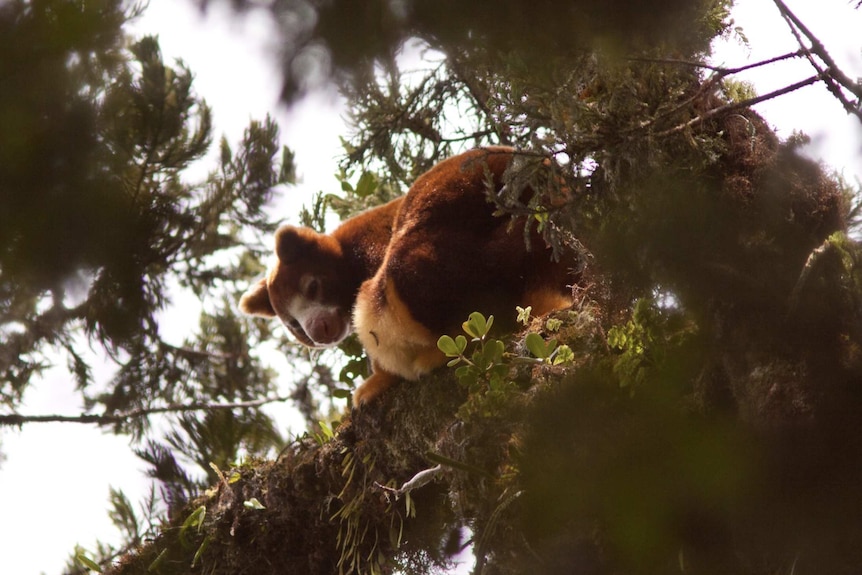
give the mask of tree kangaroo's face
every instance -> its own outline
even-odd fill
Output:
[[[239,309],[248,314],[269,317],[277,317],[300,342],[309,347],[320,348],[337,345],[352,332],[351,316],[352,308],[351,296],[343,278],[339,277],[342,265],[340,245],[334,239],[309,229],[286,226],[276,232],[276,252],[278,262],[263,279],[242,296]]]
[[[268,291],[271,304],[276,315],[298,340],[307,346],[315,348],[335,346],[350,334],[352,328],[350,310],[326,299],[327,286],[332,279],[312,273],[298,273],[290,270],[289,266],[279,265],[271,273],[268,279]]]

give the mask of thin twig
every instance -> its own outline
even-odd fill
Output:
[[[629,61],[657,63],[680,65],[711,70],[721,77],[735,74],[755,68],[767,65],[788,59],[799,57],[805,54],[805,50],[801,49],[794,52],[787,53],[764,60],[749,64],[733,68],[728,68],[689,60],[666,58],[628,57]]]
[[[133,419],[161,413],[179,413],[193,411],[202,411],[260,407],[267,404],[287,401],[288,397],[276,397],[249,401],[222,403],[196,402],[185,404],[172,404],[165,406],[145,408],[138,408],[123,412],[96,414],[62,415],[57,414],[43,415],[0,414],[0,426],[18,426],[28,423],[48,423],[59,422],[103,425],[121,423]]]
[[[494,115],[488,103],[490,97],[487,90],[477,82],[475,77],[470,74],[466,73],[459,59],[455,55],[450,55],[448,61],[449,67],[466,87],[475,105],[482,113],[489,122],[493,122]],[[504,129],[491,132],[500,136],[501,144],[511,145],[512,143],[508,129]]]
[[[742,101],[731,103],[714,108],[682,124],[655,134],[656,137],[662,137],[674,134],[696,125],[713,117],[720,114],[737,109],[750,107],[767,100],[775,98],[815,83],[821,80],[821,75],[816,75],[806,79],[785,87],[760,96]]]

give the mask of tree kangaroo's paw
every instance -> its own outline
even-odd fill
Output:
[[[353,395],[353,407],[358,408],[371,402],[390,387],[400,381],[399,377],[376,368],[375,370],[356,390]]]

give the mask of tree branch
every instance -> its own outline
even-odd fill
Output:
[[[682,124],[655,134],[656,137],[662,137],[674,134],[696,125],[717,115],[736,109],[750,107],[767,100],[772,99],[791,92],[806,86],[811,85],[822,79],[819,74],[793,84],[757,97],[738,102],[735,102],[714,108]]]
[[[707,69],[714,71],[710,77],[705,79],[698,91],[671,109],[647,121],[643,122],[631,131],[639,131],[654,125],[660,120],[670,117],[684,109],[703,96],[725,77],[762,66],[805,55],[804,48],[793,52],[787,53],[757,62],[732,68],[713,66],[704,63],[678,59],[649,58],[631,57],[630,61],[636,61],[682,65]],[[817,81],[810,78],[801,82],[755,98],[736,103],[731,103],[720,107],[694,119],[687,123],[661,132],[655,135],[662,136],[673,134],[694,125],[718,113],[737,108],[751,106],[761,102],[784,94]]]
[[[782,0],[773,0],[807,58],[811,64],[818,72],[830,92],[839,100],[846,111],[862,121],[862,84],[853,81],[843,72],[829,54],[824,45],[785,4]],[[841,88],[846,89],[857,98],[856,103],[851,102]],[[802,36],[806,38],[811,44],[810,48],[806,46]],[[825,64],[825,68],[816,60],[818,59]]]
[[[484,115],[488,122],[494,124],[493,120],[494,116],[492,111],[488,104],[490,97],[488,90],[477,82],[475,77],[466,71],[459,58],[451,53],[448,58],[449,68],[455,73],[466,88],[473,100],[477,109]],[[512,143],[509,132],[503,125],[501,129],[490,133],[496,133],[500,138],[502,144],[511,145]]]
[[[671,58],[657,58],[635,57],[629,57],[628,60],[638,62],[658,63],[680,65],[705,69],[712,71],[720,78],[763,66],[789,59],[799,57],[805,55],[805,50],[801,48],[797,51],[784,54],[753,63],[733,68],[728,68],[720,66],[715,66],[701,62]]]
[[[172,404],[158,407],[138,408],[123,412],[96,414],[62,415],[57,414],[43,415],[0,414],[0,426],[20,426],[26,423],[51,423],[56,422],[104,425],[122,423],[130,419],[161,413],[177,413],[194,411],[232,409],[239,408],[253,408],[271,403],[288,401],[288,397],[276,397],[249,401],[222,403],[196,402],[188,404]]]

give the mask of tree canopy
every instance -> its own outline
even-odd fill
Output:
[[[343,217],[401,193],[433,163],[471,146],[504,143],[519,149],[504,194],[492,198],[502,215],[525,216],[557,250],[579,249],[589,262],[573,308],[542,319],[520,310],[524,331],[498,343],[477,318],[465,324],[472,347],[451,354],[469,370],[442,370],[418,383],[401,385],[360,411],[324,415],[326,401],[345,396],[364,369],[361,350],[349,339],[336,362],[309,356],[264,322],[236,316],[237,295],[259,274],[275,223],[265,209],[274,189],[293,180],[292,154],[278,145],[278,129],[270,119],[251,123],[236,151],[223,139],[218,165],[203,182],[188,182],[183,172],[211,146],[210,110],[193,89],[192,71],[163,61],[155,38],[126,40],[122,26],[136,8],[116,1],[14,0],[0,8],[0,81],[0,119],[16,127],[0,134],[0,303],[2,423],[27,424],[15,410],[24,389],[59,351],[89,404],[82,418],[135,436],[162,492],[140,511],[117,491],[111,515],[127,534],[127,545],[80,554],[70,572],[99,565],[110,573],[444,573],[456,553],[470,547],[476,558],[475,573],[850,573],[860,565],[861,442],[854,431],[862,373],[862,252],[854,236],[859,192],[802,153],[804,134],[782,141],[750,105],[798,87],[822,81],[854,122],[862,89],[833,63],[825,47],[780,0],[774,1],[801,47],[770,61],[805,57],[814,75],[771,94],[758,95],[733,78],[740,69],[709,64],[710,42],[733,32],[729,1],[667,2],[366,2],[278,0],[269,6],[282,22],[286,99],[293,102],[322,81],[333,80],[347,100],[352,130],[345,136],[341,195],[321,195],[302,217],[319,228],[328,209]],[[199,329],[180,345],[160,332],[157,318],[173,286],[192,290],[204,304]],[[286,441],[259,405],[291,396],[310,423],[306,435]],[[292,389],[277,389],[276,376],[257,349],[273,342],[294,366]],[[110,377],[96,382],[89,346],[105,351],[116,369]],[[147,416],[155,412],[172,412],[172,428],[163,438],[150,433]],[[523,204],[520,191],[528,186],[540,192]]]
[[[139,447],[141,456],[152,464],[152,473],[168,482],[167,496],[185,498],[196,484],[174,458],[181,451],[192,460],[228,465],[240,448],[261,453],[282,442],[270,419],[249,408],[230,413],[230,405],[273,401],[273,374],[247,351],[256,335],[235,316],[233,303],[246,278],[262,269],[259,258],[276,223],[263,210],[277,186],[293,181],[293,155],[278,144],[278,128],[270,118],[252,122],[235,150],[223,139],[219,164],[203,182],[184,182],[183,172],[212,146],[211,110],[192,88],[192,72],[182,64],[166,65],[154,38],[128,39],[122,26],[141,9],[121,2],[15,1],[0,6],[0,77],[4,87],[0,100],[4,129],[0,141],[0,184],[2,241],[0,251],[0,402],[8,411],[2,415],[4,425],[19,425],[26,420],[15,412],[23,393],[50,364],[65,360],[90,412],[69,420],[96,423],[141,439],[149,429],[148,413],[177,412],[167,443],[155,439]],[[169,304],[170,290],[190,289],[204,304],[198,333],[182,337],[160,331],[158,316]],[[204,418],[189,413],[205,406],[215,407]]]

